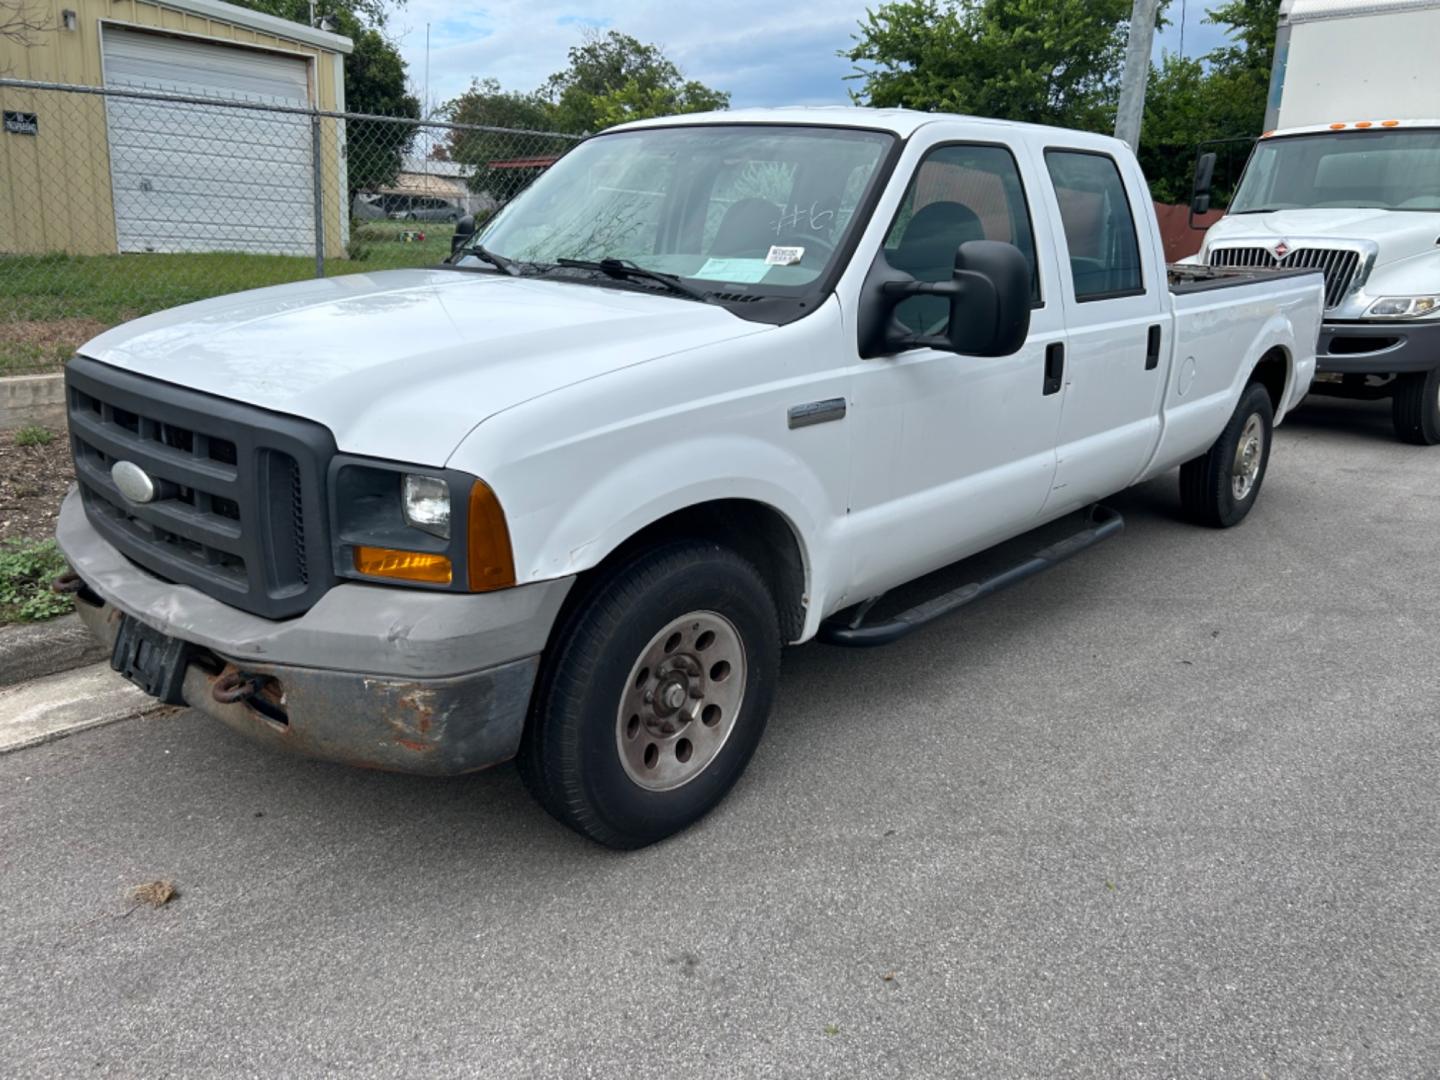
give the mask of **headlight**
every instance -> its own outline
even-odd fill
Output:
[[[1366,312],[1365,318],[1419,318],[1429,316],[1440,312],[1440,296],[1434,295],[1408,297],[1387,297],[1376,300]]]
[[[402,506],[405,521],[410,526],[443,539],[449,539],[451,516],[449,486],[445,478],[416,474],[404,474]]]
[[[517,584],[506,516],[492,488],[472,475],[452,470],[413,471],[417,466],[336,455],[329,476],[335,569],[338,577],[416,585],[453,592],[486,592]]]

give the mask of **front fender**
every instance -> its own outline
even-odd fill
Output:
[[[833,547],[822,534],[831,516],[830,495],[820,477],[803,461],[772,444],[743,436],[710,435],[658,446],[641,455],[597,471],[549,524],[523,523],[515,544],[518,553],[524,550],[524,567],[516,566],[520,580],[538,580],[576,574],[596,566],[633,535],[670,514],[708,502],[735,499],[750,500],[774,509],[787,521],[795,537],[805,567],[808,595],[815,592],[818,583],[830,580],[832,568],[826,553]]]

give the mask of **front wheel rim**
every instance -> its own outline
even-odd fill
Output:
[[[1246,500],[1254,490],[1258,482],[1263,459],[1265,443],[1264,423],[1258,414],[1252,414],[1246,421],[1238,443],[1232,469],[1232,490],[1236,502]]]
[[[744,698],[747,670],[743,641],[737,628],[728,618],[713,611],[694,611],[672,621],[652,637],[629,672],[616,716],[616,748],[627,776],[640,787],[652,791],[671,791],[695,780],[716,760],[735,728]]]

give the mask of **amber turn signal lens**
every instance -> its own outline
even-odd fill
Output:
[[[516,581],[512,548],[504,513],[492,489],[482,481],[477,480],[472,487],[468,509],[468,586],[472,592],[484,592],[513,586]]]
[[[452,563],[446,555],[364,546],[356,546],[352,552],[355,570],[363,575],[444,585],[450,584],[452,577]]]

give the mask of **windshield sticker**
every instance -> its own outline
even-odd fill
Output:
[[[726,281],[740,283],[755,283],[760,281],[770,269],[770,261],[753,258],[715,258],[711,257],[691,276],[702,279]]]
[[[772,266],[789,266],[798,265],[803,259],[805,248],[800,246],[780,246],[776,245],[770,247],[765,260],[766,264]]]

